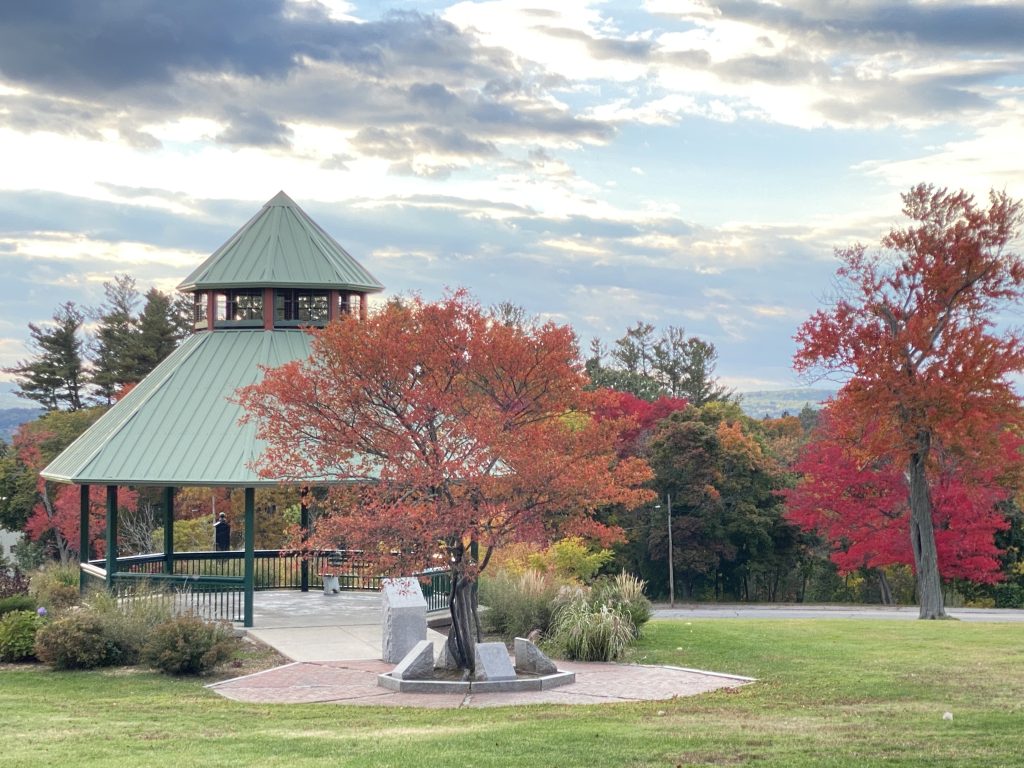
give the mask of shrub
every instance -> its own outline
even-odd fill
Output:
[[[169,674],[200,674],[210,670],[219,663],[229,658],[236,644],[230,627],[223,624],[206,622],[196,616],[180,616],[165,622],[156,627],[143,649],[142,660],[147,664]]]
[[[8,569],[0,567],[0,598],[6,598],[20,595],[27,594],[28,590],[28,580],[18,568]]]
[[[38,606],[34,598],[27,594],[17,594],[0,599],[0,618],[8,613],[15,611],[29,611],[34,612]]]
[[[59,669],[88,669],[120,663],[121,653],[102,617],[88,610],[83,610],[68,614],[43,626],[36,635],[35,654],[39,659]]]
[[[33,610],[17,610],[7,613],[0,621],[0,661],[17,662],[34,659],[35,655],[34,649],[37,633],[44,623],[44,619]]]
[[[545,635],[549,630],[553,603],[559,592],[560,584],[553,576],[531,570],[516,574],[501,570],[494,576],[480,579],[480,602],[487,606],[487,610],[481,613],[481,621],[486,631],[500,636],[510,642],[515,636],[524,637],[535,629]]]
[[[553,573],[565,580],[589,583],[598,571],[614,557],[612,551],[607,549],[593,551],[588,543],[579,537],[568,537],[555,542],[545,550],[529,559],[530,566],[536,570]]]
[[[638,638],[644,624],[648,622],[652,615],[652,605],[643,593],[646,582],[630,574],[622,572],[612,577],[604,577],[596,582],[592,590],[590,603],[594,607],[607,605],[628,615]]]
[[[591,595],[585,587],[572,590],[566,590],[559,599],[552,621],[552,635],[549,645],[566,658],[587,661],[611,661],[618,658],[633,641],[637,632],[627,613],[619,608],[605,604],[598,606],[593,605]]]
[[[76,563],[64,565],[54,564],[36,573],[31,578],[29,590],[39,603],[53,613],[77,603],[79,599],[79,569]]]
[[[139,584],[130,598],[117,598],[105,592],[98,592],[92,595],[82,610],[96,616],[104,625],[107,637],[112,641],[118,650],[118,663],[129,665],[138,663],[142,650],[156,626],[168,621],[173,615],[173,602],[171,596],[161,591]]]

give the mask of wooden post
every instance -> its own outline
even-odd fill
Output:
[[[263,288],[263,310],[264,330],[273,330],[275,321],[274,312],[274,288]]]
[[[90,503],[90,485],[80,485],[80,526],[79,563],[88,563],[90,555],[89,509]],[[86,587],[86,575],[80,568],[79,577],[79,585],[80,595],[84,595]]]
[[[253,609],[255,529],[255,488],[248,487],[244,489],[245,517],[245,543],[244,566],[244,627],[253,627]]]
[[[106,558],[107,586],[109,591],[114,592],[114,577],[117,572],[117,559],[118,555],[117,544],[118,518],[118,486],[109,484],[106,489]]]
[[[674,608],[674,568],[673,557],[674,553],[673,549],[672,532],[672,507],[671,494],[667,494],[668,526],[668,556],[669,576],[670,608]]]
[[[215,291],[211,289],[207,293],[207,330],[213,331],[215,327],[216,299]]]
[[[163,502],[164,522],[163,529],[164,533],[163,537],[164,559],[164,573],[169,574],[173,574],[174,570],[174,542],[173,533],[174,511],[174,501],[175,489],[172,487],[165,487],[163,497]]]
[[[340,292],[336,289],[329,290],[328,309],[328,322],[329,322],[339,319],[340,309]]]
[[[364,293],[359,294],[359,317],[360,321],[366,321],[368,314],[368,303],[367,298],[368,294]]]

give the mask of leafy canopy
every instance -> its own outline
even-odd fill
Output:
[[[414,299],[391,303],[363,322],[348,318],[313,332],[313,356],[267,372],[263,382],[240,391],[240,401],[259,425],[259,434],[270,446],[257,465],[265,475],[288,480],[355,481],[347,489],[335,490],[329,503],[338,513],[319,522],[312,544],[326,548],[344,544],[365,550],[382,565],[404,571],[443,563],[470,580],[487,564],[487,553],[478,561],[461,554],[465,544],[475,542],[486,551],[516,541],[548,542],[559,533],[584,533],[612,540],[619,532],[592,521],[592,512],[609,503],[636,506],[651,495],[640,487],[651,475],[644,461],[619,457],[615,449],[622,420],[597,420],[590,415],[600,396],[583,390],[587,382],[572,329],[550,323],[532,325],[521,318],[495,317],[459,291],[434,304]]]

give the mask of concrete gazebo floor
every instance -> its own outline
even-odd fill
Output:
[[[338,704],[438,708],[482,707],[548,703],[557,704],[589,704],[663,700],[749,684],[751,678],[674,667],[574,662],[559,662],[559,668],[576,673],[576,683],[545,691],[515,693],[423,694],[393,692],[377,686],[377,675],[391,671],[394,665],[381,662],[380,596],[376,593],[344,593],[328,596],[319,591],[306,593],[284,591],[256,593],[254,600],[254,626],[246,632],[294,660],[294,663],[235,679],[212,684],[208,687],[229,699],[255,703],[334,703]],[[445,636],[427,630],[437,649]]]
[[[381,620],[381,598],[379,592],[345,592],[327,596],[320,590],[303,593],[295,590],[261,591],[254,594],[254,627],[245,631],[252,637],[274,648],[283,655],[297,662],[380,660],[382,655]],[[436,653],[446,638],[439,633],[428,629],[428,637],[435,642]]]

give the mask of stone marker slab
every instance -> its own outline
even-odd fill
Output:
[[[435,669],[453,670],[458,668],[458,667],[449,649],[449,645],[450,639],[445,639],[447,640],[443,643],[435,661]]]
[[[427,636],[426,603],[418,580],[411,577],[382,580],[382,659],[389,663],[398,663],[421,641],[425,641]]]
[[[519,672],[531,673],[541,675],[553,674],[558,671],[556,665],[532,642],[526,639],[517,637],[514,641],[515,668]]]
[[[517,676],[504,643],[497,642],[480,643],[475,646],[476,672],[476,679],[496,682],[503,681],[516,680]]]
[[[392,672],[392,676],[400,680],[415,680],[432,679],[434,670],[433,642],[424,639],[416,644],[395,668]]]

